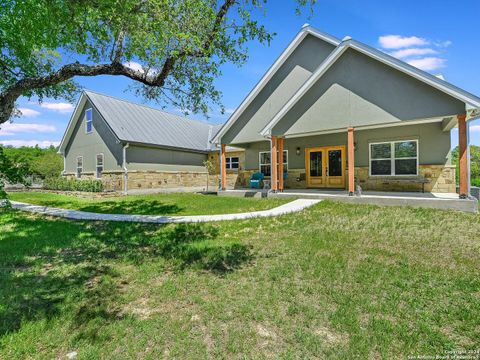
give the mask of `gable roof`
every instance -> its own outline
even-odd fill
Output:
[[[362,43],[347,37],[336,48],[325,60],[295,94],[260,132],[261,135],[266,136],[270,133],[272,129],[302,97],[328,70],[346,51],[347,49],[351,48],[359,52],[385,64],[433,87],[465,103],[465,105],[475,108],[480,108],[480,98],[464,90],[441,79],[389,55]]]
[[[60,152],[63,152],[73,131],[76,122],[81,115],[76,113],[80,110],[88,99],[101,115],[118,140],[119,142],[140,144],[205,152],[216,149],[210,141],[222,125],[213,125],[203,122],[191,120],[185,117],[170,113],[143,105],[134,103],[91,91],[84,91],[79,100],[60,145]]]
[[[280,56],[259,82],[244,100],[217,134],[213,140],[218,143],[220,139],[235,122],[241,114],[258,94],[263,87],[298,45],[307,34],[311,34],[331,43],[337,46],[328,57],[322,62],[314,73],[308,78],[304,84],[265,127],[261,130],[261,135],[267,135],[270,130],[281,118],[298,100],[328,69],[349,47],[396,69],[425,83],[465,103],[468,108],[480,108],[480,98],[458,87],[400,60],[360,42],[347,37],[341,41],[308,25],[304,26],[287,48]]]
[[[218,142],[219,138],[227,131],[264,87],[268,82],[300,44],[303,40],[309,34],[335,46],[338,46],[341,42],[341,40],[329,34],[323,32],[305,23],[300,31],[264,75],[233,113],[228,120],[217,133],[211,142]]]

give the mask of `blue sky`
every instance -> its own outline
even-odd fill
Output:
[[[266,7],[266,15],[258,16],[268,30],[277,33],[269,48],[255,43],[249,45],[250,60],[241,68],[230,65],[223,66],[223,76],[216,81],[217,88],[222,91],[226,114],[221,115],[218,110],[213,110],[208,121],[212,123],[223,123],[239,104],[300,29],[303,24],[307,22],[321,30],[341,38],[347,35],[391,54],[435,74],[442,74],[446,80],[476,95],[480,96],[480,47],[477,46],[479,31],[475,26],[480,8],[480,0],[406,1],[391,0],[387,1],[329,0],[319,0],[315,7],[313,16],[308,19],[308,12],[300,16],[294,14],[295,4],[293,0],[270,0]],[[34,145],[47,146],[52,143],[59,144],[73,109],[73,105],[57,100],[47,100],[41,105],[20,98],[19,106],[24,115],[10,124],[5,124],[0,131],[0,143],[18,145]],[[126,90],[131,81],[118,77],[102,76],[94,78],[76,78],[78,82],[85,88],[138,102],[144,101]],[[471,143],[480,145],[480,120],[471,123]],[[457,145],[456,132],[452,131],[452,146]],[[201,115],[192,114],[191,118],[206,121]],[[167,110],[176,111],[170,105]]]

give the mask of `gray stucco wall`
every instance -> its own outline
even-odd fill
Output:
[[[115,136],[108,127],[102,117],[95,109],[88,100],[79,113],[80,117],[76,125],[65,150],[66,164],[66,172],[76,172],[77,156],[83,156],[83,172],[91,172],[95,171],[96,163],[96,154],[104,153],[104,171],[121,170],[122,166],[122,145],[118,143]],[[85,110],[92,107],[93,123],[93,131],[87,135],[85,125]]]
[[[205,171],[203,163],[207,158],[207,154],[194,152],[181,151],[168,149],[137,146],[130,146],[127,150],[127,166],[128,170],[147,170],[170,171]]]
[[[419,140],[419,165],[442,165],[449,164],[449,158],[451,145],[450,132],[443,132],[441,128],[441,123],[427,123],[420,125],[399,126],[395,127],[368,130],[354,131],[354,139],[356,144],[355,157],[355,166],[361,167],[369,166],[369,143],[376,142],[398,140]],[[305,169],[305,148],[328,146],[343,145],[347,145],[347,131],[340,133],[286,139],[284,148],[288,151],[289,160],[288,167],[291,169]],[[269,151],[270,147],[270,141],[264,141],[241,145],[246,148],[245,157],[245,169],[250,170],[259,168],[259,157],[258,153],[261,151]],[[300,155],[296,155],[296,148],[300,146]]]
[[[222,143],[238,143],[261,140],[260,131],[300,87],[325,58],[333,51],[334,46],[311,35],[307,35],[300,45],[296,49],[274,75],[251,103],[222,138]]]
[[[321,131],[345,128],[351,126],[360,126],[417,119],[433,118],[457,114],[465,111],[465,104],[458,100],[416,79],[352,49],[348,49],[337,61],[284,117],[272,130],[273,135],[292,134],[298,134],[311,131]]]

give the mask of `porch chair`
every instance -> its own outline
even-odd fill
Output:
[[[259,172],[258,172],[251,174],[250,183],[250,188],[254,188],[261,189],[261,183],[264,179],[264,174]]]

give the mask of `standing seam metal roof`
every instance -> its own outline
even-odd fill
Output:
[[[217,132],[221,126],[217,126],[198,121],[194,121],[187,118],[143,105],[138,104],[90,91],[85,91],[86,95],[103,117],[107,123],[120,140],[124,142],[140,143],[144,144],[178,148],[183,148],[187,150],[204,151],[210,150],[210,141]]]

